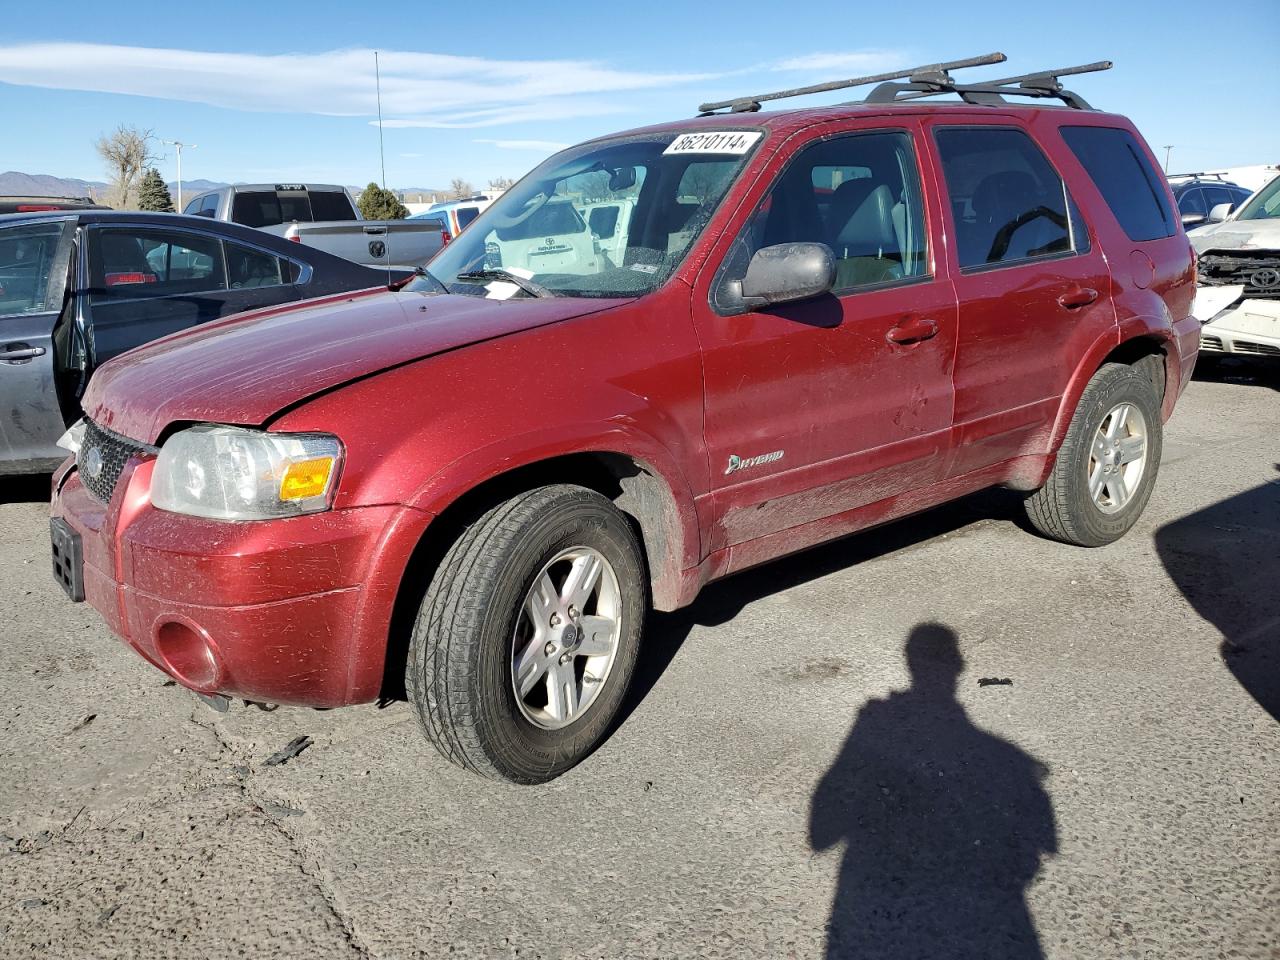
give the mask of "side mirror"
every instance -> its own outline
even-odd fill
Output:
[[[1204,213],[1183,213],[1181,216],[1181,223],[1186,230],[1206,223],[1208,219]]]
[[[809,299],[830,292],[835,282],[835,256],[827,244],[808,242],[790,242],[762,248],[753,255],[742,281],[728,281],[723,299],[734,313],[742,313],[772,305]]]
[[[1233,206],[1231,203],[1222,203],[1214,206],[1210,211],[1208,215],[1207,221],[1211,223],[1217,223],[1225,221],[1231,213]]]

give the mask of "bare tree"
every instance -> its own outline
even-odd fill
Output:
[[[465,198],[474,194],[475,190],[471,183],[461,178],[454,178],[451,182],[450,189],[451,199],[460,199]]]
[[[127,209],[133,205],[135,185],[146,169],[158,159],[151,152],[151,144],[154,139],[153,131],[121,125],[114,132],[100,137],[94,146],[107,168],[111,185],[112,205]]]
[[[515,184],[515,180],[508,178],[499,176],[489,180],[487,186],[489,190],[496,191],[504,191],[511,188]]]

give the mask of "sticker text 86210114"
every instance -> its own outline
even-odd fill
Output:
[[[705,132],[680,134],[663,150],[664,155],[703,153],[738,155],[745,154],[762,136],[761,131],[708,131]]]

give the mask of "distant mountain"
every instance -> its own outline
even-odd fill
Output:
[[[107,184],[100,182],[38,174],[33,175],[15,171],[0,173],[0,195],[17,196],[48,196],[75,197],[96,196],[107,189]]]

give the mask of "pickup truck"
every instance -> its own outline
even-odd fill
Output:
[[[364,265],[392,269],[412,269],[425,263],[452,239],[444,217],[429,214],[422,218],[366,222],[345,188],[335,184],[235,184],[197,195],[184,208],[184,213],[257,228]]]
[[[553,155],[499,198],[407,285],[219,321],[123,355],[97,373],[66,446],[77,453],[55,476],[51,532],[54,575],[72,600],[87,600],[146,662],[204,696],[330,707],[406,695],[427,738],[452,762],[483,775],[527,784],[549,780],[590,755],[616,724],[639,658],[649,610],[686,607],[707,582],[995,485],[1023,492],[1029,523],[1051,540],[1100,547],[1129,532],[1154,493],[1163,429],[1192,373],[1199,339],[1191,248],[1155,159],[1130,120],[1088,107],[1057,76],[1105,69],[1107,62],[967,86],[938,64],[895,75],[858,104],[757,113],[760,101],[800,95],[800,90],[699,106],[697,116],[595,139]],[[805,651],[806,621],[830,611],[801,610],[758,649],[720,651],[720,659],[758,656],[763,685]],[[573,204],[581,197],[636,199],[614,255],[602,256]],[[946,589],[946,571],[932,571],[903,592]],[[1021,97],[1062,98],[1057,110],[1009,102]],[[969,102],[942,104],[921,97],[946,93]],[[571,787],[553,803],[577,809]]]

